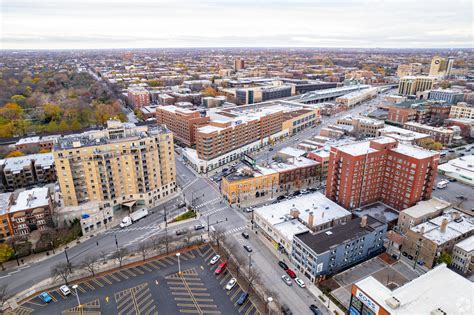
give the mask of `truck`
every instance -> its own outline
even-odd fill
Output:
[[[450,181],[445,180],[441,180],[443,181],[438,182],[436,186],[439,190],[440,189],[446,188],[449,182]]]
[[[147,216],[148,214],[148,210],[144,208],[141,209],[133,212],[131,212],[129,216],[124,217],[121,223],[120,222],[120,227],[123,228],[129,226],[139,220]]]

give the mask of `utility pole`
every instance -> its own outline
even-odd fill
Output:
[[[119,251],[119,247],[117,239],[116,234],[114,234],[115,242],[117,250],[117,253]]]
[[[168,255],[168,241],[167,224],[167,212],[166,205],[164,205],[164,216],[165,232],[165,238],[166,252]]]
[[[71,266],[67,252],[67,250],[65,247],[64,251],[66,258],[69,271],[72,272],[71,267]]]

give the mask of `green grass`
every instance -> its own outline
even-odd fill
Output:
[[[196,216],[195,212],[191,211],[188,211],[176,217],[173,221],[173,222],[177,222],[185,220],[192,218],[195,218]]]

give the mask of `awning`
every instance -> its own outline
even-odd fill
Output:
[[[130,208],[134,206],[136,202],[134,199],[133,201],[129,201],[122,203],[122,205]]]

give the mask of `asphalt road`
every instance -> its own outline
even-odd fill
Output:
[[[474,202],[473,187],[462,183],[458,181],[454,182],[450,182],[446,188],[440,189],[435,187],[432,194],[433,196],[444,200],[449,202],[454,205],[463,209],[470,211],[474,210]],[[440,174],[438,174],[435,180],[435,186],[440,181],[448,178]]]

